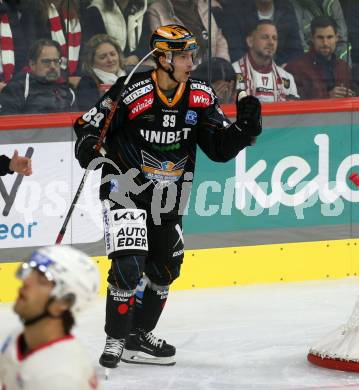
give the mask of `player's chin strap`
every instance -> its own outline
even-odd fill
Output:
[[[171,68],[170,70],[165,70],[168,74],[170,78],[178,84],[180,84],[180,82],[179,81],[175,79],[174,74],[174,68],[172,64],[170,64]]]
[[[162,64],[159,64],[160,68],[169,75],[170,78],[178,84],[180,84],[180,82],[179,81],[175,79],[174,74],[174,68],[172,64],[170,62],[169,64],[171,68],[169,69],[165,69]]]
[[[52,297],[46,302],[45,308],[43,312],[37,316],[36,316],[31,319],[26,320],[22,320],[22,322],[24,325],[25,326],[30,326],[47,317],[56,318],[62,317],[60,316],[55,316],[51,314],[48,310],[48,309],[50,305],[54,300],[56,298]]]
[[[158,64],[161,69],[168,74],[170,78],[178,84],[180,84],[180,82],[179,81],[175,79],[174,74],[174,67],[172,63],[172,58],[173,56],[171,52],[171,57],[167,57],[167,55],[164,56],[166,56],[166,60],[169,65],[170,65],[170,69],[165,69],[162,64],[158,61]]]

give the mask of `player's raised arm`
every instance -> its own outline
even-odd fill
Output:
[[[236,156],[240,150],[255,143],[256,137],[260,135],[262,131],[261,105],[258,99],[253,96],[248,96],[242,91],[237,94],[236,105],[237,113],[235,122],[231,124],[222,111],[217,102],[217,98],[213,96],[213,103],[205,111],[202,120],[199,135],[198,143],[201,148],[212,160],[225,162]]]

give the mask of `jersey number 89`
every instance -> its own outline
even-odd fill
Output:
[[[163,116],[163,127],[175,127],[176,123],[176,115],[169,115],[167,114]]]

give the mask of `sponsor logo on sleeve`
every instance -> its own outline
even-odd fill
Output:
[[[140,97],[144,95],[145,95],[153,90],[153,85],[151,84],[147,85],[135,90],[126,97],[123,101],[126,105],[130,104],[131,103]]]
[[[189,107],[201,107],[205,108],[210,106],[213,102],[213,99],[211,95],[204,91],[197,90],[193,90],[190,92],[189,101]]]
[[[211,95],[213,94],[212,88],[206,85],[198,83],[192,83],[190,87],[192,91],[193,90],[201,90],[206,92]]]
[[[151,82],[151,78],[146,78],[148,79],[137,81],[139,82],[134,82],[133,84],[128,86],[128,88],[126,92],[131,92],[136,89],[142,86],[149,84]]]
[[[131,120],[133,119],[151,107],[152,107],[154,99],[154,94],[152,90],[151,92],[146,95],[139,98],[128,106],[129,110],[129,119]]]

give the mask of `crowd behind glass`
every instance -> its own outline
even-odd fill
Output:
[[[272,102],[305,99],[327,99],[351,97],[359,95],[359,1],[339,0],[212,0],[211,32],[209,32],[208,0],[0,0],[0,115],[80,111],[88,110],[118,78],[129,73],[133,67],[148,51],[150,33],[160,25],[175,23],[184,25],[196,34],[199,44],[197,62],[191,77],[207,80],[210,68],[211,83],[219,97],[221,103],[232,103],[237,90],[243,90],[258,97],[263,102]],[[151,70],[155,63],[149,60],[139,67],[139,71]],[[211,57],[208,61],[209,46]]]

